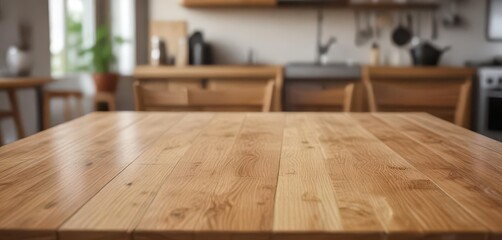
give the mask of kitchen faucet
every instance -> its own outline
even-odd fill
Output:
[[[331,36],[326,44],[322,44],[323,32],[322,28],[323,28],[324,17],[323,12],[320,8],[318,11],[317,32],[317,53],[316,64],[319,65],[325,65],[329,62],[328,61],[327,55],[331,46],[335,43],[336,43],[336,38],[333,36]]]

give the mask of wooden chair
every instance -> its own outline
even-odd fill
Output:
[[[0,111],[0,121],[4,118],[12,118],[14,121],[18,137],[20,139],[25,137],[25,134],[19,109],[19,106],[16,93],[14,89],[8,89],[7,92],[10,104],[10,110],[4,111]],[[0,129],[0,146],[4,145],[3,138],[1,128]]]
[[[258,111],[269,112],[271,108],[275,79],[265,80],[261,89],[251,88],[239,88],[217,89],[209,88],[201,89],[194,87],[177,87],[176,89],[162,88],[156,83],[150,84],[146,81],[136,80],[134,84],[135,100],[136,110],[139,111]]]
[[[349,112],[352,110],[353,96],[355,83],[351,82],[344,82],[340,83],[327,85],[320,89],[311,90],[309,89],[292,89],[290,93],[290,99],[291,109],[295,111],[338,111]]]
[[[103,103],[105,103],[108,111],[116,111],[116,98],[115,94],[111,93],[103,92],[98,92],[94,97],[94,108],[96,111],[100,109],[100,105]]]
[[[454,123],[461,126],[469,127],[469,105],[471,92],[472,80],[475,73],[473,69],[463,68],[443,68],[439,67],[429,68],[411,68],[375,67],[366,67],[364,70],[364,80],[368,95],[369,107],[371,112],[396,112],[415,111],[426,112]]]
[[[78,115],[84,115],[83,106],[83,101],[82,103],[83,93],[76,91],[45,91],[44,94],[44,129],[50,128],[51,124],[51,99],[62,99],[64,103],[64,109],[63,107],[64,117],[64,122],[68,121],[72,119],[72,113],[70,104],[70,100],[73,98],[78,102],[77,105]]]

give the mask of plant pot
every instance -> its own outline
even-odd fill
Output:
[[[112,73],[94,73],[93,75],[94,83],[95,81],[96,92],[102,92],[115,93],[117,87],[118,79],[119,78],[118,74]]]

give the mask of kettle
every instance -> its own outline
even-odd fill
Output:
[[[449,47],[449,46],[442,49],[439,49],[430,43],[426,41],[425,41],[418,44],[409,50],[413,61],[414,66],[437,66],[440,61],[442,55],[452,47]]]

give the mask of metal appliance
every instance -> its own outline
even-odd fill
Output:
[[[475,130],[484,135],[502,142],[502,66],[498,66],[496,67],[480,67],[478,70],[478,83],[476,87],[476,95],[477,104],[476,102]]]

